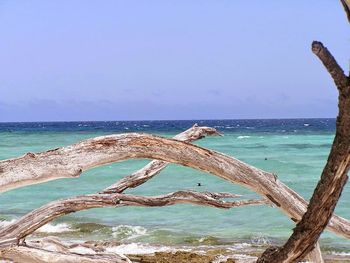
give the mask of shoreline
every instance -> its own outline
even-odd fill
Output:
[[[80,255],[92,255],[102,253],[116,254],[129,258],[131,262],[140,263],[230,263],[253,263],[257,258],[269,245],[254,245],[246,243],[245,244],[219,245],[206,245],[178,246],[158,245],[142,243],[123,243],[115,240],[91,241],[69,241],[57,238],[55,235],[39,239],[35,238],[26,240],[28,246],[60,252],[64,251],[70,253],[74,253]],[[350,253],[337,253],[329,251],[322,251],[323,258],[325,263],[345,263],[350,262]]]
[[[27,244],[38,243],[40,239],[45,240],[41,247],[47,249],[52,249],[52,242],[62,243],[69,248],[69,252],[81,254],[91,254],[101,252],[114,253],[124,255],[133,260],[132,262],[147,263],[151,263],[162,262],[166,263],[177,262],[192,262],[197,263],[222,262],[226,259],[233,259],[237,262],[241,262],[246,263],[250,262],[258,256],[270,245],[282,245],[283,241],[266,237],[259,240],[250,239],[222,240],[216,237],[203,235],[204,236],[183,237],[182,243],[174,243],[169,240],[162,241],[155,236],[153,232],[140,226],[130,226],[122,225],[114,227],[95,223],[79,223],[73,226],[62,222],[54,225],[48,224],[34,233],[32,236],[26,239]],[[350,252],[339,248],[327,245],[322,246],[321,242],[321,248],[325,262],[333,263],[350,262]]]

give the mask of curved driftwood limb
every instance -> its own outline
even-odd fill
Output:
[[[0,161],[0,192],[6,191],[23,186],[26,186],[32,184],[40,183],[61,178],[72,178],[79,177],[83,170],[78,164],[73,167],[68,166],[64,168],[64,172],[54,169],[42,176],[38,176],[36,171],[37,167],[33,166],[29,162],[27,167],[22,167],[15,168],[16,164],[20,159],[25,160],[36,158],[36,154],[30,152],[21,157],[6,161]],[[124,182],[120,182],[120,188],[125,189],[132,186],[127,183],[128,179],[133,179],[134,187],[146,181],[158,173],[166,167],[167,163],[158,161],[155,163],[151,163],[147,169],[147,166],[134,174],[130,177],[125,178]],[[203,138],[208,135],[221,135],[216,129],[195,124],[193,127],[175,136],[174,139],[187,142],[191,142]],[[60,148],[47,151],[48,155],[52,154],[52,158],[55,158],[56,151],[61,149],[64,150],[70,147]],[[7,173],[6,170],[10,170],[14,168],[13,172]],[[10,163],[11,163],[11,167],[5,167]],[[25,175],[22,173],[26,170]],[[45,171],[41,171],[41,173],[45,173]],[[101,165],[100,163],[95,166]]]
[[[225,201],[221,201],[222,198],[236,198],[237,195],[226,193],[217,193],[189,191],[179,191],[170,194],[153,197],[138,196],[123,194],[98,194],[81,196],[55,201],[45,205],[40,208],[34,210],[8,226],[4,227],[0,230],[0,247],[6,247],[18,244],[20,240],[24,238],[42,226],[55,219],[63,215],[87,209],[111,206],[117,207],[124,206],[143,206],[147,207],[166,206],[177,204],[191,204],[208,206],[227,209],[241,206],[269,204],[268,200],[244,200],[231,202]]]
[[[37,263],[46,263],[50,262],[61,263],[132,263],[128,258],[120,256],[114,253],[108,253],[84,254],[84,255],[76,253],[64,252],[55,252],[37,248],[25,246],[15,246],[0,250],[0,258],[9,259],[14,262]]]
[[[166,139],[156,136],[130,133],[115,135],[103,136],[85,140],[73,145],[45,152],[25,156],[0,162],[0,189],[5,190],[20,185],[26,185],[21,180],[33,183],[38,183],[70,176],[72,170],[80,170],[84,171],[100,165],[111,163],[133,158],[143,158],[156,159],[188,166],[203,171],[208,172],[231,182],[239,184],[248,188],[267,198],[290,217],[295,222],[299,221],[306,210],[307,202],[300,196],[277,179],[275,175],[261,170],[246,164],[232,157],[187,143],[171,139]],[[350,221],[333,215],[328,229],[339,235],[350,238]]]
[[[120,193],[124,191],[129,188],[134,188],[144,183],[152,178],[161,172],[169,163],[164,161],[157,160],[153,160],[143,168],[125,177],[119,181],[105,189],[100,193]],[[199,126],[196,123],[194,126],[187,130],[175,136],[173,139],[186,142],[192,142],[196,140],[201,139],[209,135],[216,135],[221,136],[221,134],[217,132],[217,130],[211,127]]]
[[[339,112],[336,123],[336,133],[328,159],[316,188],[310,202],[307,210],[301,220],[294,229],[291,236],[283,247],[266,250],[257,262],[281,263],[282,262],[297,262],[302,259],[313,249],[321,234],[326,227],[331,218],[342,191],[346,183],[348,178],[347,174],[350,168],[350,80],[344,73],[328,50],[324,47],[322,43],[316,41],[312,43],[312,50],[325,66],[336,84],[339,92]]]

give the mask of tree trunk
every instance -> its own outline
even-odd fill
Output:
[[[325,167],[323,171],[319,182],[310,201],[308,208],[302,219],[297,225],[287,243],[281,248],[274,248],[266,250],[257,262],[281,263],[282,262],[297,262],[305,257],[305,255],[313,249],[322,232],[326,227],[332,215],[339,198],[348,178],[347,174],[350,167],[350,81],[328,50],[324,47],[322,43],[314,41],[312,45],[312,51],[317,55],[329,72],[334,80],[339,92],[339,113],[336,124],[336,135]]]

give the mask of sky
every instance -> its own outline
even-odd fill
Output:
[[[323,42],[336,58],[345,71],[349,72],[350,44],[350,28],[339,0],[298,0],[294,1],[260,0],[178,0],[78,1],[23,1],[1,0],[0,5],[0,121],[54,121],[119,120],[207,119],[285,118],[335,117],[337,113],[337,91],[329,74],[311,51],[311,44],[314,39]]]

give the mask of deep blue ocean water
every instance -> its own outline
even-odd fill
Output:
[[[117,121],[95,122],[44,122],[22,123],[0,123],[0,160],[16,157],[29,152],[38,152],[71,144],[87,138],[114,133],[139,132],[156,134],[167,137],[171,137],[195,124],[215,127],[224,137],[208,137],[195,143],[201,146],[225,153],[264,170],[276,173],[283,182],[306,198],[310,197],[319,178],[331,146],[335,130],[335,119],[282,119],[280,120],[197,120],[175,121]],[[75,239],[117,239],[126,242],[138,242],[150,244],[181,245],[186,244],[228,244],[235,242],[258,244],[267,242],[280,243],[290,235],[293,224],[285,215],[275,208],[265,206],[247,207],[226,210],[188,205],[157,208],[137,208],[133,207],[96,209],[81,212],[60,218],[46,228],[41,230],[41,234],[49,233]],[[148,160],[131,160],[93,169],[84,173],[78,179],[62,179],[42,184],[29,186],[0,194],[0,219],[4,220],[3,224],[20,216],[52,200],[82,194],[93,193],[102,189],[145,165]],[[228,192],[242,194],[244,198],[257,198],[256,194],[246,189],[210,175],[188,168],[170,164],[162,173],[143,185],[126,192],[145,195],[154,195],[163,194],[183,189],[191,189],[203,191]],[[350,241],[325,231],[321,240],[322,246],[330,250],[350,251]],[[347,185],[335,212],[341,216],[350,219],[350,189]],[[199,181],[203,186],[197,187]]]

